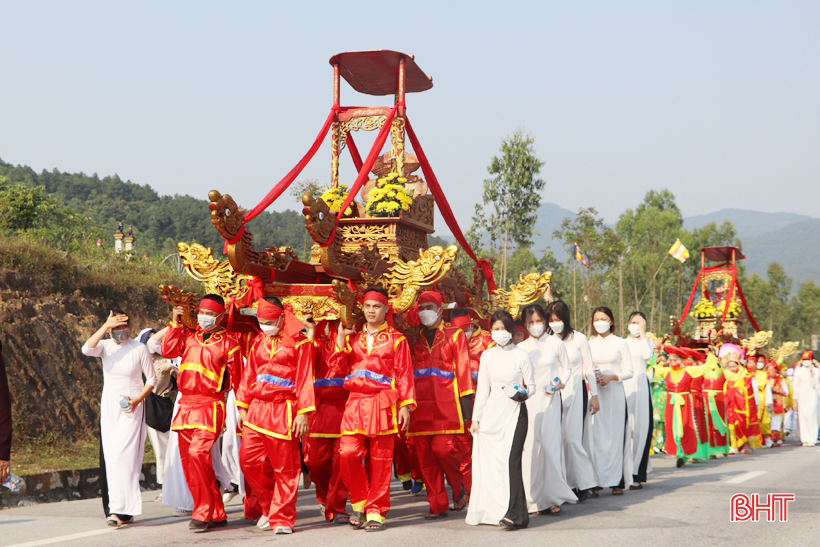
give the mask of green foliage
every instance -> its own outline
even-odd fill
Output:
[[[514,246],[529,248],[532,244],[533,229],[536,219],[535,213],[541,202],[541,193],[545,187],[545,182],[537,176],[544,163],[536,158],[533,146],[534,139],[519,129],[514,132],[513,136],[502,141],[501,156],[492,158],[488,172],[495,177],[484,180],[483,203],[477,204],[471,231],[474,239],[478,240],[477,231],[485,231],[490,234],[493,250],[501,250],[501,272],[499,285],[504,286],[508,280],[507,269],[508,251]],[[484,211],[487,206],[494,212],[489,214]]]
[[[21,185],[27,189],[45,188],[40,193],[54,197],[52,201],[42,201],[48,207],[56,206],[68,214],[79,214],[78,221],[86,228],[81,235],[75,232],[63,233],[60,237],[67,239],[73,236],[85,246],[101,237],[106,248],[111,249],[113,245],[112,237],[119,220],[126,226],[133,225],[137,252],[164,256],[176,252],[176,242],[196,242],[213,249],[218,258],[222,252],[224,241],[214,228],[210,219],[209,201],[188,196],[160,196],[147,185],[140,185],[122,180],[116,175],[103,178],[93,175],[62,173],[57,170],[36,173],[29,167],[14,166],[0,161],[0,177],[6,176],[10,185]],[[304,218],[299,212],[290,210],[282,212],[264,212],[246,225],[252,233],[258,249],[273,245],[293,247],[299,255],[306,259]],[[14,230],[27,230],[29,225],[15,221]],[[52,223],[55,228],[73,220],[64,218]]]

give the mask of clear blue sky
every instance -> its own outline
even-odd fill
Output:
[[[330,57],[337,52],[366,49],[393,49],[412,54],[435,83],[433,90],[408,96],[408,112],[463,227],[467,228],[492,156],[498,152],[501,140],[520,126],[533,135],[547,185],[544,199],[570,209],[594,205],[612,223],[625,208],[635,207],[649,189],[671,188],[686,217],[729,207],[816,215],[820,188],[820,2],[655,2],[427,2],[41,2],[6,0],[0,6],[2,26],[0,104],[0,158],[10,163],[74,172],[114,174],[166,194],[188,194],[205,199],[212,188],[232,194],[242,206],[251,207],[303,156],[332,105]],[[328,142],[301,176],[329,181]],[[343,104],[386,105],[385,98],[359,96],[343,83]],[[343,182],[353,182],[353,166],[347,158],[342,163]],[[283,196],[274,209],[297,208],[290,196]]]

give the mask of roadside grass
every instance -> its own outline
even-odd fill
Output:
[[[16,474],[22,476],[58,471],[93,468],[99,467],[99,438],[90,435],[72,442],[61,439],[59,435],[54,433],[50,433],[42,436],[29,438],[13,438],[11,457],[12,471]],[[156,459],[151,444],[146,440],[144,463],[155,463]]]

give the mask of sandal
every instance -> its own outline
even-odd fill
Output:
[[[455,511],[461,511],[466,507],[468,503],[468,499],[464,485],[462,485],[459,496],[458,500],[453,503],[452,510]]]
[[[337,514],[329,521],[335,524],[349,524],[350,520],[350,516],[346,514]]]
[[[365,524],[364,515],[360,512],[355,512],[348,517],[348,523],[355,529],[359,529],[363,528]]]
[[[598,489],[593,488],[588,490],[589,494],[588,498],[598,498],[600,494]]]
[[[537,512],[538,515],[558,515],[562,511],[560,507],[557,505],[553,505],[548,508]]]
[[[429,512],[424,515],[424,519],[427,520],[434,520],[445,517],[449,514],[446,510],[445,512],[439,513],[435,513]]]
[[[114,527],[118,527],[122,525],[122,521],[115,515],[114,516],[113,514],[106,518],[106,523],[110,526]]]
[[[504,517],[499,523],[500,526],[504,527],[505,531],[514,531],[518,529],[518,527],[513,521],[506,517]]]
[[[623,489],[619,488],[612,488],[612,495],[623,495]]]
[[[384,531],[386,527],[386,523],[373,520],[367,522],[365,528],[365,532],[373,532]]]

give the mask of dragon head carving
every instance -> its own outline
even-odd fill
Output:
[[[245,209],[239,207],[229,194],[222,194],[215,190],[211,190],[208,195],[210,200],[209,208],[211,211],[211,219],[214,226],[223,238],[227,240],[232,239],[238,234],[244,222]]]

